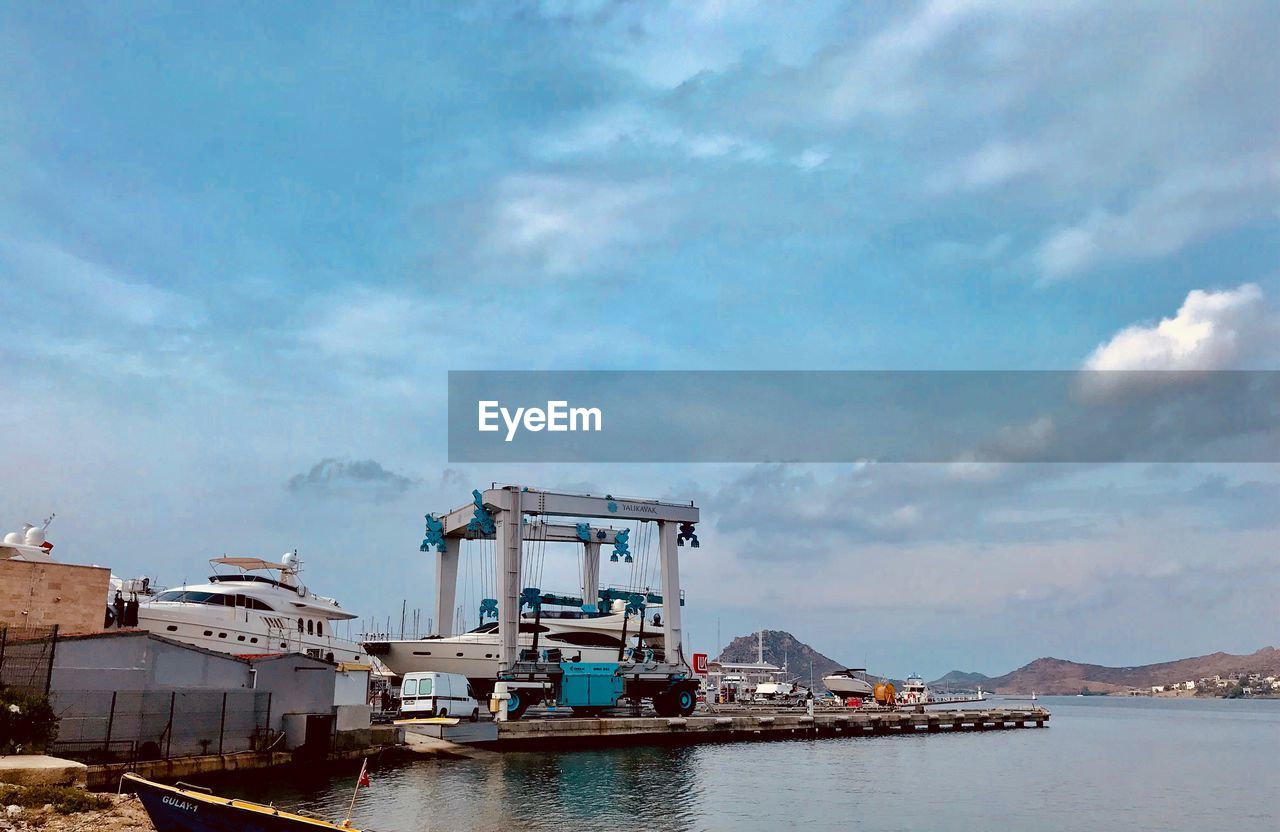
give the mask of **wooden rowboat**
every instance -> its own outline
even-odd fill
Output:
[[[258,803],[221,797],[193,789],[155,783],[132,773],[125,773],[122,778],[121,791],[135,791],[158,832],[317,832],[321,830],[342,830],[346,832],[359,832],[352,827],[292,813]]]

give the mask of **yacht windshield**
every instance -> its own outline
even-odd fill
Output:
[[[271,606],[255,598],[241,594],[233,595],[227,595],[203,591],[181,590],[170,590],[157,595],[155,601],[189,603],[222,606],[238,606],[261,611],[274,611]]]
[[[227,597],[219,594],[201,591],[193,591],[173,590],[162,593],[156,597],[156,601],[194,603],[217,605],[227,605]]]

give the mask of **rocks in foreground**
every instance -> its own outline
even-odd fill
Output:
[[[82,832],[89,829],[111,830],[115,832],[154,832],[154,828],[140,802],[132,794],[123,796],[93,793],[80,788],[39,786],[21,787],[0,785],[0,832],[27,832],[32,829],[47,832]]]

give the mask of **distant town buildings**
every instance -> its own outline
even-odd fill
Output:
[[[1153,685],[1150,689],[1151,695],[1164,696],[1190,695],[1243,697],[1256,696],[1280,696],[1280,677],[1258,673],[1224,676],[1216,674],[1195,680],[1190,680],[1162,685]]]

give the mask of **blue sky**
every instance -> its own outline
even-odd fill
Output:
[[[432,568],[417,551],[422,513],[464,503],[471,488],[496,480],[700,499],[708,544],[686,563],[692,633],[704,643],[761,625],[786,627],[830,654],[890,671],[1005,670],[1042,654],[1124,664],[1275,643],[1277,466],[954,467],[950,466],[449,466],[444,454],[447,369],[1006,369],[1279,367],[1280,245],[1280,13],[1273,4],[952,3],[576,3],[448,5],[10,4],[0,10],[0,373],[7,402],[0,415],[0,523],[11,526],[58,511],[52,534],[60,554],[174,582],[200,575],[209,555],[301,549],[317,584],[368,616],[430,603]]]

